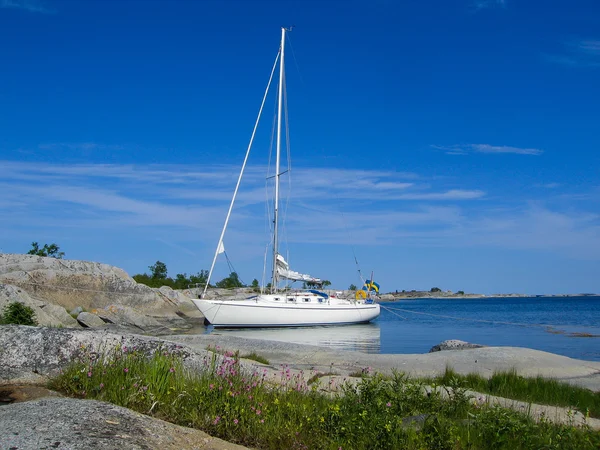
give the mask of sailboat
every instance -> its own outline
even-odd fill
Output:
[[[280,159],[282,136],[282,105],[284,96],[285,72],[284,56],[287,28],[282,28],[280,46],[263,99],[233,196],[219,240],[205,287],[199,299],[193,299],[194,304],[203,313],[206,322],[216,327],[288,327],[366,323],[380,315],[380,306],[371,297],[363,298],[343,298],[328,294],[320,289],[291,290],[278,288],[281,280],[300,281],[306,285],[322,287],[322,280],[290,269],[289,264],[279,252],[278,244],[279,212]],[[223,240],[263,108],[278,62],[279,66],[276,155],[274,187],[272,277],[269,291],[244,299],[222,300],[206,299],[206,294],[218,255],[224,252]]]

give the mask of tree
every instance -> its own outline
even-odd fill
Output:
[[[349,287],[349,290],[353,291],[357,290],[357,286],[353,284],[352,283]]]
[[[153,265],[149,266],[149,268],[151,272],[151,277],[154,279],[166,279],[167,277],[167,268],[166,264],[160,261],[155,261],[157,262]]]
[[[254,288],[258,288],[259,286],[259,281],[257,279],[253,279],[252,284],[251,282],[251,287]]]
[[[324,287],[331,286],[331,282],[328,280],[323,280],[322,283],[322,287]]]
[[[243,287],[243,283],[239,280],[239,275],[235,272],[231,272],[229,276],[216,283],[217,288],[225,288],[229,289]]]
[[[32,242],[32,247],[27,254],[40,256],[47,257],[53,257],[57,259],[61,259],[65,256],[64,252],[60,252],[57,244],[53,243],[49,245],[45,243],[42,248],[40,248],[38,242]]]
[[[441,292],[441,289],[437,287],[432,287],[434,288],[431,288],[430,292]]]
[[[198,274],[194,275],[191,275],[189,281],[189,285],[194,286],[205,286],[208,278],[208,274],[209,274],[208,270],[201,270]]]

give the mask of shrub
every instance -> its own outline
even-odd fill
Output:
[[[3,313],[0,317],[0,324],[11,324],[24,325],[37,326],[38,324],[35,318],[35,313],[33,309],[19,302],[14,302],[7,304],[4,308]]]

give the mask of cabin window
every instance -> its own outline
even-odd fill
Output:
[[[310,302],[310,298],[304,298],[304,302]]]
[[[295,302],[295,298],[292,297],[288,297],[288,301],[291,302]]]
[[[318,298],[318,302],[321,303],[323,303],[323,298]]]
[[[279,297],[275,297],[274,299],[275,301],[279,301],[281,299]]]

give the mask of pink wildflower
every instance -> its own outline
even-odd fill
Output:
[[[88,378],[89,377],[92,377],[92,372],[91,371],[87,373]]]
[[[213,425],[217,425],[219,422],[221,418],[219,417],[221,416],[216,416],[213,422]]]
[[[169,371],[172,373],[174,373],[175,372],[175,368],[173,367],[171,367]]]
[[[387,402],[386,405],[387,407],[391,407],[391,402]]]
[[[124,372],[127,373],[129,372],[129,369],[128,368],[124,368]]]
[[[239,421],[238,419],[234,419],[233,423],[234,421],[234,425],[235,423],[236,425],[240,422]]]

